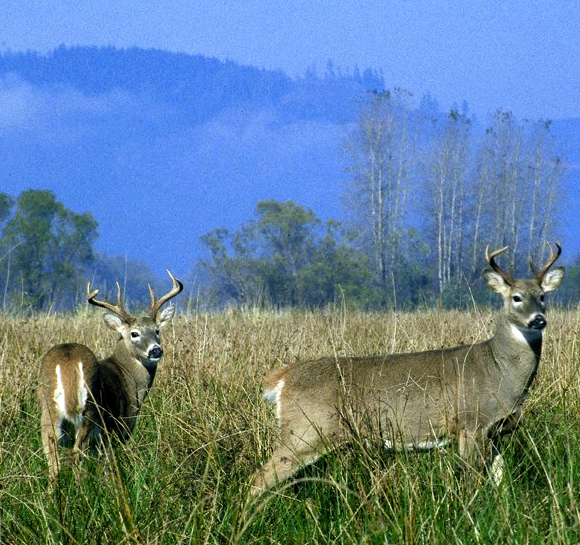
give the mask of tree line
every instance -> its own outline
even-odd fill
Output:
[[[255,217],[233,232],[219,227],[201,237],[207,252],[194,271],[200,302],[209,309],[230,306],[319,307],[345,300],[366,308],[410,308],[424,304],[467,305],[473,300],[486,300],[487,293],[480,279],[485,247],[511,247],[505,267],[524,268],[529,260],[545,261],[547,241],[554,241],[557,230],[556,209],[563,172],[561,159],[554,153],[549,122],[518,121],[510,112],[497,111],[484,132],[476,131],[467,111],[451,110],[447,116],[419,122],[409,104],[409,93],[398,90],[372,93],[360,106],[358,119],[343,145],[351,182],[344,194],[346,221],[323,221],[311,210],[291,201],[261,201],[256,204]],[[130,291],[138,301],[147,299],[146,286],[153,275],[146,265],[95,253],[94,246],[99,226],[90,213],[80,214],[65,208],[50,191],[27,190],[15,199],[0,192],[0,280],[3,291],[2,308],[73,308],[83,296],[87,278],[110,290],[119,277],[132,284]],[[580,285],[573,280],[580,276],[580,261],[568,269],[568,279],[559,295],[564,303],[576,303],[580,297]]]
[[[256,218],[234,233],[218,228],[203,238],[211,257],[200,264],[215,304],[295,306],[320,306],[344,297],[366,308],[408,308],[423,304],[467,305],[473,300],[488,300],[481,278],[486,245],[495,248],[510,246],[506,266],[525,276],[528,260],[545,261],[548,241],[554,241],[557,232],[556,209],[563,173],[561,159],[554,153],[549,121],[519,121],[509,112],[497,111],[483,134],[475,134],[473,123],[466,111],[451,110],[445,118],[432,118],[431,131],[425,130],[424,120],[418,120],[410,106],[410,95],[402,89],[373,93],[360,109],[359,117],[344,145],[351,181],[344,197],[348,217],[344,225],[332,221],[323,226],[314,213],[293,203],[261,202],[256,206]],[[562,291],[562,299],[567,302],[579,299],[575,285]]]

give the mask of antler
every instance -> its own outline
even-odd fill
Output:
[[[541,283],[545,275],[551,267],[557,260],[560,256],[562,251],[561,245],[556,241],[555,244],[557,251],[555,254],[550,242],[546,242],[550,250],[550,256],[548,260],[541,270],[538,270],[534,265],[530,257],[529,264],[532,272],[538,281]]]
[[[166,294],[160,298],[161,299],[156,300],[154,290],[150,285],[148,286],[151,298],[151,305],[150,316],[154,318],[161,307],[165,303],[172,298],[179,294],[183,289],[183,284],[173,276],[168,269],[167,272],[172,280],[173,286],[171,290]]]
[[[117,293],[117,304],[114,305],[105,301],[101,301],[94,299],[99,292],[98,289],[91,291],[91,282],[88,282],[87,287],[87,294],[88,302],[93,305],[104,308],[112,312],[128,323],[132,318],[130,314],[124,309],[121,292],[120,284],[116,281]]]
[[[514,279],[512,274],[502,270],[496,262],[495,259],[497,256],[505,252],[508,248],[508,246],[499,249],[492,252],[490,256],[489,252],[489,246],[486,247],[485,256],[486,260],[494,271],[500,275],[510,287],[514,283]]]

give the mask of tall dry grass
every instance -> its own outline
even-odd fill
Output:
[[[484,480],[474,482],[457,480],[457,457],[452,447],[448,453],[388,453],[376,445],[356,444],[331,454],[252,504],[248,499],[248,479],[270,453],[276,436],[273,409],[261,400],[260,381],[265,372],[284,363],[327,355],[362,355],[423,350],[481,341],[492,335],[494,314],[487,310],[467,312],[366,313],[340,308],[317,312],[284,312],[238,311],[177,317],[172,328],[164,332],[165,355],[133,438],[103,459],[85,458],[80,467],[69,462],[56,489],[49,490],[39,431],[39,412],[34,393],[39,358],[53,343],[74,341],[85,343],[100,356],[108,355],[114,344],[114,334],[106,328],[98,313],[28,318],[0,316],[0,543],[542,543],[580,543],[580,402],[579,349],[580,311],[551,311],[540,371],[525,410],[523,427],[504,441],[508,475],[498,490]]]

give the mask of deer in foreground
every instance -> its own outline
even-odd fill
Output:
[[[38,394],[41,409],[41,431],[43,448],[48,460],[50,480],[54,483],[59,473],[57,446],[62,443],[72,447],[75,455],[87,447],[98,448],[105,434],[113,433],[123,442],[130,436],[144,400],[153,383],[158,364],[163,354],[159,336],[160,330],[173,319],[175,308],[172,304],[161,311],[163,305],[182,291],[183,285],[168,272],[173,284],[172,290],[157,300],[150,285],[151,307],[146,316],[132,317],[124,308],[120,286],[117,282],[117,305],[97,300],[98,290],[91,291],[90,282],[87,286],[87,297],[90,304],[107,309],[103,316],[106,325],[120,335],[112,355],[99,362],[89,347],[77,343],[60,344],[53,347],[41,359]]]
[[[503,297],[503,306],[493,338],[477,344],[424,352],[367,357],[331,357],[294,363],[269,373],[264,380],[264,398],[276,403],[280,432],[280,441],[271,458],[253,477],[251,494],[258,495],[294,474],[300,468],[313,462],[326,452],[351,438],[353,429],[360,434],[374,430],[389,449],[422,449],[441,448],[453,441],[457,441],[460,458],[467,464],[478,467],[485,461],[486,449],[496,434],[509,432],[514,428],[538,368],[541,352],[543,330],[546,324],[544,293],[557,289],[563,278],[563,267],[551,268],[561,254],[561,246],[556,242],[557,253],[550,247],[550,258],[540,270],[530,261],[533,279],[516,279],[497,265],[496,259],[507,247],[485,254],[489,267],[482,272],[488,287]],[[504,461],[498,452],[490,469],[493,481],[499,485]]]

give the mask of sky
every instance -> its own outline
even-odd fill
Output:
[[[60,45],[110,45],[121,48],[134,46],[203,55],[269,69],[279,69],[296,78],[312,67],[322,74],[329,60],[340,70],[373,68],[382,71],[387,87],[402,87],[420,97],[430,93],[444,111],[466,100],[471,112],[482,118],[499,108],[512,111],[517,117],[555,119],[580,116],[578,93],[580,77],[580,3],[576,0],[325,0],[128,0],[1,0],[0,9],[0,49],[16,51],[31,50],[46,52]]]

